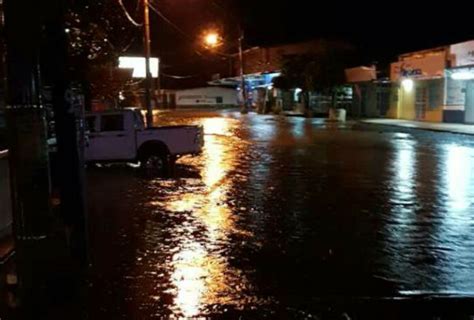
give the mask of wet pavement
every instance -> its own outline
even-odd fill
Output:
[[[327,299],[333,304],[354,299],[367,301],[408,300],[434,296],[463,298],[474,296],[474,140],[468,137],[441,133],[381,131],[327,123],[320,119],[291,118],[250,114],[244,116],[234,112],[175,113],[162,114],[158,120],[164,124],[183,123],[204,125],[206,148],[201,156],[181,159],[173,179],[147,179],[140,177],[134,168],[120,166],[88,169],[87,175],[92,267],[90,290],[90,319],[145,319],[206,317],[254,319],[259,317],[276,318],[310,318],[328,312]],[[347,319],[342,312],[339,319]]]

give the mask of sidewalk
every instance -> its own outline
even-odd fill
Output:
[[[361,120],[362,123],[378,125],[392,126],[404,128],[413,129],[433,131],[453,133],[469,135],[474,135],[474,125],[460,124],[437,123],[431,122],[412,121],[408,120],[390,119],[369,119],[365,120]]]

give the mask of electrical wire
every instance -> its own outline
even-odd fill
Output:
[[[137,27],[142,27],[143,25],[142,23],[138,23],[130,14],[125,6],[124,7],[123,0],[117,0],[124,13],[126,17],[129,21],[132,24]]]
[[[196,40],[181,29],[181,28],[174,23],[168,18],[159,10],[151,3],[149,3],[149,7],[166,22],[170,25],[182,35],[188,39],[192,41]],[[225,53],[215,50],[212,51],[212,52],[222,57],[229,58],[233,57],[235,55],[233,54],[229,54]],[[199,56],[203,56],[203,55],[200,51],[196,50],[193,51]],[[214,1],[211,2],[218,7],[223,8],[220,4],[218,4]]]
[[[194,41],[193,37],[189,35],[178,26],[174,23],[168,18],[159,10],[153,5],[150,2],[149,5],[150,9],[171,26],[183,36],[189,40]],[[193,52],[197,55],[201,57],[204,55],[199,51],[194,49]]]
[[[136,36],[133,36],[128,44],[122,48],[121,53],[125,53],[132,45],[136,39]]]
[[[162,19],[171,26],[177,31],[184,37],[192,41],[196,40],[195,39],[184,31],[177,25],[174,23],[166,16],[159,10],[157,9],[155,5],[150,2],[149,5],[150,9],[155,13]],[[223,57],[228,59],[233,57],[235,55],[231,54],[227,54],[213,49],[213,53],[221,57]],[[199,51],[195,49],[194,48],[194,53],[199,56],[204,58],[204,55]],[[222,6],[217,4],[213,1],[214,5],[216,5],[222,8]],[[189,77],[193,77],[195,76],[191,76]]]
[[[150,9],[151,9],[166,22],[170,25],[181,34],[185,37],[189,39],[192,39],[192,37],[191,37],[178,26],[174,23],[168,18],[159,10],[151,3],[149,3],[149,5]]]

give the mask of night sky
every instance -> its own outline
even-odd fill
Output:
[[[244,16],[251,39],[257,43],[278,42],[323,37],[333,37],[349,41],[358,47],[372,59],[391,59],[398,54],[466,40],[474,38],[474,16],[471,10],[454,4],[450,7],[433,1],[422,4],[416,1],[380,1],[375,4],[364,3],[363,1],[310,1],[294,0],[264,1],[236,0],[244,9]]]
[[[227,45],[221,50],[228,52],[236,52],[235,41],[239,20],[243,23],[246,36],[246,46],[271,45],[320,38],[338,39],[350,42],[358,48],[361,57],[360,64],[366,64],[376,61],[384,65],[394,60],[398,54],[448,44],[474,39],[474,20],[468,8],[462,9],[461,4],[451,7],[433,2],[424,4],[418,3],[381,1],[376,4],[337,1],[269,0],[150,0],[178,27],[180,31],[152,13],[153,51],[163,57],[166,72],[178,75],[191,75],[199,73],[202,69],[212,72],[212,67],[218,62],[224,63],[222,58],[204,51],[197,40],[202,31],[211,28],[222,30]]]

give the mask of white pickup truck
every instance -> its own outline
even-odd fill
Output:
[[[145,128],[143,117],[139,109],[126,109],[119,111],[111,111],[87,114],[85,118],[87,135],[86,139],[85,158],[86,162],[139,162],[143,169],[161,175],[168,173],[178,158],[187,155],[195,155],[200,153],[204,144],[204,137],[203,128],[199,126],[168,126],[149,128]]]

